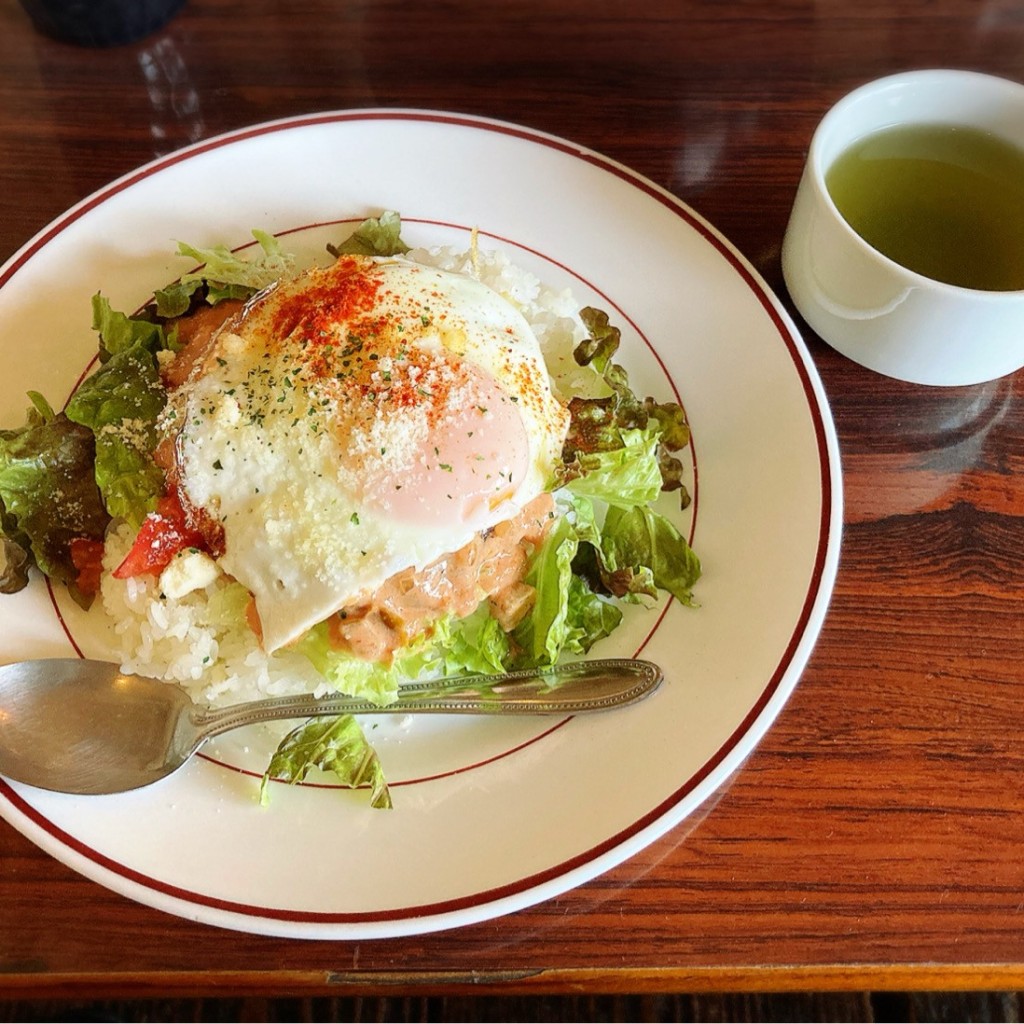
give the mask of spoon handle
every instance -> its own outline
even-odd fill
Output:
[[[662,669],[650,662],[634,659],[605,659],[569,663],[549,668],[523,670],[497,675],[464,676],[403,685],[395,702],[382,706],[344,696],[317,698],[305,696],[275,698],[218,709],[199,709],[192,715],[194,723],[204,739],[241,726],[280,719],[355,714],[416,714],[420,713],[518,715],[570,714],[615,708],[641,700],[659,686],[663,678]]]

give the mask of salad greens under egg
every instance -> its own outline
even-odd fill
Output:
[[[662,491],[675,491],[683,508],[689,501],[677,452],[689,443],[688,428],[680,405],[636,397],[624,369],[614,361],[621,337],[604,312],[588,307],[579,314],[589,336],[575,349],[576,362],[593,374],[594,390],[568,400],[569,426],[552,490],[558,514],[529,564],[524,582],[534,591],[531,611],[507,631],[484,603],[466,617],[444,616],[387,663],[366,661],[338,648],[321,622],[289,648],[304,655],[333,688],[384,704],[393,700],[403,679],[551,665],[564,656],[581,656],[621,623],[622,605],[666,592],[689,606],[701,564],[678,529],[652,506]],[[222,247],[199,249],[182,244],[178,252],[200,266],[159,292],[138,315],[115,312],[101,294],[93,298],[93,326],[99,337],[99,364],[58,412],[36,391],[23,426],[0,430],[0,594],[25,588],[32,567],[61,584],[86,608],[99,589],[104,540],[110,530],[126,525],[140,537],[166,524],[167,479],[155,456],[169,395],[160,367],[179,347],[175,318],[229,299],[244,301],[294,273],[294,260],[273,236],[254,230],[259,252],[245,259]],[[391,806],[383,770],[357,719],[349,716],[304,722],[284,739],[263,776],[263,796],[269,780],[301,781],[313,767],[334,773],[345,786],[369,786],[373,807]],[[328,248],[331,255],[392,256],[407,253],[397,213],[366,220],[349,238]],[[176,523],[178,548],[203,543],[188,524]]]

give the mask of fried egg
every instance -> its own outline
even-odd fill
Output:
[[[285,646],[331,614],[368,596],[397,571],[421,567],[466,545],[474,535],[512,517],[551,484],[568,426],[568,411],[553,394],[538,341],[524,317],[507,299],[472,277],[421,265],[403,258],[343,256],[329,267],[314,269],[260,293],[218,331],[205,355],[172,399],[163,423],[174,440],[178,485],[184,499],[224,530],[220,567],[252,592],[267,651]]]

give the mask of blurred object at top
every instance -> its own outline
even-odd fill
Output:
[[[63,41],[86,46],[104,47],[129,43],[142,38],[162,27],[184,4],[186,0],[20,0],[22,6],[40,32]]]

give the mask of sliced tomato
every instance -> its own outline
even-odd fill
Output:
[[[76,585],[82,593],[91,597],[99,592],[102,567],[102,560],[104,545],[102,541],[84,537],[71,539],[69,546],[69,553],[72,564],[77,571]]]
[[[155,511],[146,517],[130,550],[122,562],[113,572],[114,578],[123,579],[146,575],[159,575],[167,566],[178,552],[188,548],[205,546],[201,533],[188,524],[186,515],[176,492],[172,491],[168,496],[161,498]]]

